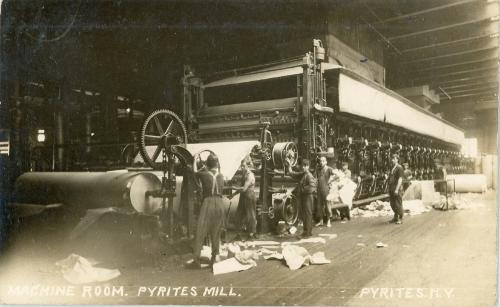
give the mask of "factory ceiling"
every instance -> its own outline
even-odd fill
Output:
[[[407,86],[428,84],[439,94],[442,102],[459,103],[465,101],[497,103],[498,81],[498,44],[499,18],[498,1],[459,0],[419,1],[400,1],[386,0],[365,2],[367,8],[374,16],[373,25],[392,47],[386,56],[394,67],[393,71],[394,85]]]
[[[183,63],[211,63],[254,64],[257,54],[272,54],[274,46],[300,36],[311,37],[323,30],[326,9],[349,6],[354,18],[360,19],[385,47],[383,64],[387,72],[387,86],[394,89],[422,85],[428,85],[439,94],[442,104],[470,104],[471,108],[486,109],[497,106],[498,78],[498,53],[499,13],[498,2],[493,0],[392,0],[325,1],[142,1],[135,0],[109,1],[82,0],[78,1],[5,0],[2,5],[2,68],[3,80],[10,81],[17,78],[26,82],[41,83],[47,82],[63,83],[69,88],[142,99],[160,104],[175,98]]]

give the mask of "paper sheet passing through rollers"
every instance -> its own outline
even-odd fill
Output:
[[[206,159],[209,153],[207,150],[214,152],[219,157],[220,170],[226,180],[232,179],[240,167],[241,162],[252,150],[260,142],[256,141],[241,141],[239,142],[229,142],[207,143],[187,144],[186,148],[192,155],[201,154],[201,159]],[[174,205],[174,211],[178,211],[180,207],[180,196],[183,178],[182,176],[176,176],[176,196],[173,201]],[[238,201],[238,196],[237,196],[231,200],[223,196],[224,208],[230,208],[229,220],[235,213]],[[161,207],[161,198],[151,199],[150,206],[158,211]],[[154,151],[156,146],[148,146],[146,149],[151,156]],[[163,173],[158,171],[151,172],[161,179]],[[140,153],[135,159],[135,161],[143,161]],[[161,162],[161,155],[156,162]]]
[[[242,160],[250,153],[254,146],[258,145],[259,141],[241,141],[237,142],[227,142],[205,143],[186,144],[186,149],[193,155],[199,154],[204,151],[208,150],[213,152],[219,157],[220,169],[226,180],[230,180],[234,176],[238,169]],[[152,156],[157,146],[147,146],[146,149],[149,155]],[[143,160],[140,154],[135,158],[135,162],[142,162]],[[210,153],[206,152],[201,154],[203,159]],[[159,156],[155,162],[160,163],[162,158]]]

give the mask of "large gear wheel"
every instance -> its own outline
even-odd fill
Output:
[[[148,116],[143,125],[141,131],[139,149],[144,162],[155,170],[165,170],[166,168],[165,162],[168,162],[162,158],[160,163],[157,161],[159,157],[166,156],[166,152],[169,146],[176,145],[183,145],[187,144],[187,131],[183,122],[174,112],[166,109],[161,109],[155,111]]]

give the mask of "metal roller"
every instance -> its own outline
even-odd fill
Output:
[[[152,213],[158,209],[157,202],[150,197],[146,199],[146,192],[160,189],[161,183],[157,176],[151,173],[123,172],[113,171],[115,172],[32,172],[21,175],[17,180],[15,186],[15,201],[23,203],[42,204],[62,203],[66,206],[83,210],[93,208],[116,207],[128,207],[142,213]]]
[[[273,207],[274,217],[276,221],[285,221],[288,225],[292,225],[296,223],[298,218],[298,205],[296,199],[292,194],[285,193],[273,194]]]
[[[283,142],[281,143],[277,143],[273,146],[272,155],[273,164],[276,169],[281,169],[285,167],[285,162],[287,159],[291,162],[291,166],[295,166],[297,164],[298,156],[298,152],[297,148],[295,144],[291,142]]]

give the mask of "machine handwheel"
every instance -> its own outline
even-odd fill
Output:
[[[178,116],[173,111],[162,109],[152,112],[142,126],[140,138],[140,152],[146,164],[156,170],[164,170],[166,166],[162,163],[163,159],[158,160],[159,157],[162,157],[169,145],[180,145],[187,144],[187,132],[184,124]]]

